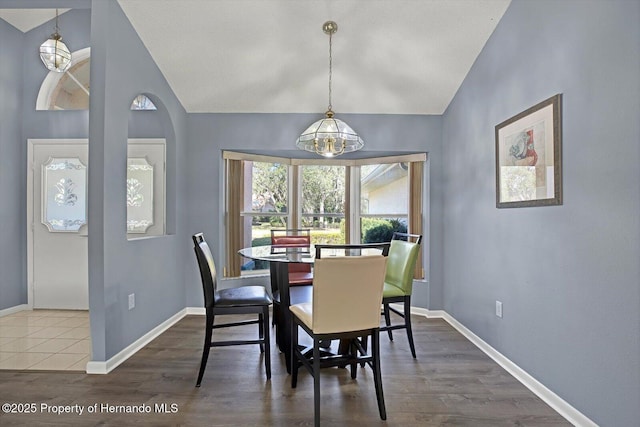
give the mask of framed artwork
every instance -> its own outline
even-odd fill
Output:
[[[562,94],[557,94],[545,100],[497,125],[495,129],[496,159],[496,208],[505,208],[562,205],[562,172],[561,167],[562,137],[561,108]]]

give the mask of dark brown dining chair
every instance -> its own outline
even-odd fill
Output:
[[[207,363],[211,347],[258,344],[262,354],[263,352],[267,379],[271,379],[270,344],[269,309],[272,300],[264,286],[254,285],[218,290],[215,264],[209,247],[204,238],[202,233],[193,234],[194,249],[198,263],[204,292],[204,304],[206,311],[206,329],[202,357],[196,387],[200,387]],[[258,339],[248,340],[236,340],[216,341],[212,340],[213,329],[224,328],[245,325],[258,323]],[[228,315],[229,314],[258,314],[257,319],[214,325],[215,315]]]
[[[293,388],[297,388],[298,370],[301,365],[313,376],[314,390],[314,426],[320,426],[320,368],[349,365],[351,369],[351,378],[356,379],[357,363],[366,363],[372,368],[380,418],[385,420],[386,416],[380,367],[380,348],[379,344],[380,310],[387,258],[382,255],[338,256],[322,257],[321,248],[317,247],[314,271],[313,297],[311,302],[293,305],[289,307],[292,316],[291,348],[292,372],[291,383]],[[338,355],[330,355],[320,349],[320,341],[334,339],[347,340],[347,349]],[[301,349],[298,345],[298,327],[303,329],[313,340],[312,349]],[[366,351],[364,344],[370,335],[372,339],[371,352]]]
[[[387,268],[384,285],[383,300],[383,313],[386,324],[379,330],[388,332],[389,339],[393,341],[392,331],[405,328],[412,356],[416,358],[415,346],[413,338],[410,312],[411,308],[411,298],[414,273],[422,238],[422,235],[394,232],[389,250]],[[393,325],[391,321],[391,312],[403,319],[403,323]],[[392,306],[393,302],[403,304],[403,311],[400,311]]]

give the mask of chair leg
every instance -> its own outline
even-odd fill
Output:
[[[274,301],[273,305],[273,309],[272,326],[276,326],[278,321],[279,305],[278,303]]]
[[[416,355],[414,343],[412,331],[411,320],[411,306],[410,295],[409,297],[405,297],[404,302],[404,312],[405,326],[410,347],[411,353],[414,359],[416,358]]]
[[[354,342],[357,338],[356,338],[352,340],[351,339],[349,347],[350,355],[351,356],[353,361],[352,361],[350,365],[351,377],[352,379],[356,379],[357,375],[357,365],[356,359],[358,352],[357,348]]]
[[[201,383],[205,370],[211,346],[212,334],[214,319],[214,315],[207,313],[206,320],[206,329],[202,356],[201,363],[197,380],[196,387],[200,387]]]
[[[389,305],[390,304],[387,303],[383,304],[383,310],[385,319],[385,323],[387,327],[391,326],[390,314]],[[390,329],[387,331],[390,341],[393,341],[392,331]]]
[[[368,344],[369,336],[367,335],[362,337],[361,338],[361,344],[365,354],[362,355],[366,355],[366,354],[368,350]],[[361,362],[361,364],[360,364],[362,368],[365,368],[366,362]]]
[[[258,331],[259,339],[262,340],[264,339],[264,328],[263,317],[263,313],[259,313],[258,316]],[[261,354],[262,353],[264,353],[264,345],[265,344],[261,343],[259,345]]]
[[[382,420],[386,420],[386,410],[384,400],[383,390],[382,385],[380,365],[380,344],[379,329],[375,329],[372,334],[372,344],[373,366],[374,379],[377,401],[379,409],[380,416]]]
[[[291,347],[290,351],[291,355],[290,359],[291,361],[291,387],[295,389],[297,385],[298,371],[299,365],[297,357],[296,352],[298,345],[298,328],[295,319],[292,319],[291,326]]]
[[[319,340],[314,337],[313,352],[313,367],[314,389],[314,427],[320,427],[320,361]]]
[[[269,308],[268,306],[264,306],[260,324],[261,326],[261,332],[263,332],[259,338],[264,339],[264,346],[266,349],[264,357],[265,359],[265,368],[268,381],[271,377],[271,370],[270,347],[270,339]]]

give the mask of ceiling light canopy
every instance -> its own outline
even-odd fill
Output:
[[[40,47],[40,58],[48,70],[63,73],[68,69],[71,63],[71,54],[67,46],[63,43],[62,38],[58,32],[58,9],[56,8],[55,27],[54,33]]]
[[[335,118],[332,109],[331,97],[332,93],[331,87],[332,81],[332,35],[337,31],[338,27],[336,23],[332,21],[326,21],[322,27],[324,32],[329,35],[329,105],[324,118],[310,125],[300,136],[296,142],[296,146],[300,149],[316,153],[325,157],[334,157],[349,152],[360,150],[364,146],[364,142],[360,137],[351,127],[341,120]]]

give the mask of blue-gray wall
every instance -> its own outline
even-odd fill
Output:
[[[186,306],[184,280],[186,259],[189,255],[189,237],[184,235],[185,173],[186,113],[116,1],[93,0],[91,12],[91,77],[89,173],[89,289],[93,361],[106,360]],[[133,98],[140,93],[148,94],[159,109],[158,113],[162,115],[163,133],[167,141],[167,230],[169,234],[165,236],[138,240],[127,240],[126,233],[125,181],[126,177],[127,140],[129,131],[130,107]],[[128,311],[128,296],[131,292],[136,294],[136,308]]]
[[[22,77],[23,34],[12,26],[0,20],[0,105],[0,222],[2,229],[0,236],[0,310],[18,305],[27,303],[26,274],[26,209],[21,202],[26,185],[26,154],[26,150],[21,150],[24,143],[21,137]]]
[[[640,419],[640,195],[640,119],[640,1],[563,0],[513,1],[444,115],[443,136],[445,183],[444,309],[472,331],[594,421],[603,426],[637,426]],[[494,125],[557,93],[563,93],[563,176],[564,202],[562,206],[512,209],[495,209]],[[504,318],[494,315],[496,299],[504,303]]]
[[[209,240],[216,259],[222,259],[224,237],[222,187],[223,170],[222,149],[273,150],[276,156],[278,150],[295,150],[295,141],[301,132],[323,115],[303,114],[188,114],[189,207],[188,216],[189,234],[202,231]],[[427,308],[429,304],[442,305],[442,191],[441,116],[432,116],[343,114],[338,116],[358,131],[366,143],[364,151],[424,151],[428,153],[428,166],[425,173],[425,185],[429,186],[431,204],[424,213],[424,230],[430,230],[426,255],[428,283],[417,283],[414,287],[413,305]],[[186,279],[188,306],[202,306],[202,291],[195,258],[189,264]]]

